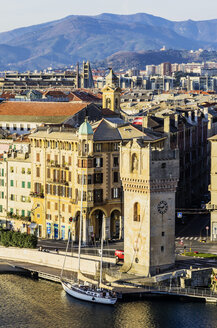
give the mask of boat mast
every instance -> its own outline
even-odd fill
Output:
[[[66,249],[64,259],[62,268],[60,276],[60,280],[62,281],[62,277],[65,264],[67,254],[68,250],[68,248],[70,240],[70,234],[71,236],[70,229],[68,235],[68,240]]]
[[[101,230],[102,228],[101,237],[101,251],[100,266],[100,279],[99,286],[101,289],[102,279],[102,268],[103,252],[103,237],[104,233],[103,235],[104,225],[104,215],[102,218],[102,226]]]
[[[81,199],[81,203],[80,214],[80,218],[79,235],[79,240],[78,257],[78,275],[80,271],[80,260],[81,246],[81,242],[82,226],[82,219],[83,203],[83,193],[84,177],[84,172],[82,172],[82,182]]]

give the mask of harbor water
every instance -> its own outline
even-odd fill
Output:
[[[61,285],[43,280],[33,280],[29,278],[12,275],[0,274],[0,327],[11,328],[94,328],[105,328],[109,327],[120,328],[203,328],[217,328],[217,306],[212,304],[172,301],[163,299],[159,300],[146,300],[130,302],[119,302],[114,306],[97,305],[76,300],[66,294],[62,289]]]

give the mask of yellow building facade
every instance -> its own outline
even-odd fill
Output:
[[[119,174],[119,144],[120,140],[104,141],[94,141],[93,132],[92,128],[88,122],[84,122],[78,132],[74,129],[48,128],[42,128],[30,136],[32,156],[32,187],[31,194],[33,207],[34,211],[32,219],[38,225],[38,236],[42,237],[67,239],[69,230],[71,232],[74,240],[78,240],[81,204],[82,176],[84,176],[83,191],[82,235],[83,243],[86,243],[91,240],[98,240],[101,236],[102,221],[104,218],[104,229],[103,233],[105,239],[116,238],[122,238],[123,230],[122,214],[121,185]]]

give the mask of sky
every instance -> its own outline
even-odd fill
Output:
[[[165,18],[171,20],[185,20],[189,19],[196,20],[204,20],[217,18],[217,0],[179,0],[181,1],[173,0],[96,0],[5,0],[0,0],[0,32],[11,30],[19,27],[23,27],[37,24],[63,18],[69,15],[94,15],[106,12],[118,14],[130,14],[142,12]]]

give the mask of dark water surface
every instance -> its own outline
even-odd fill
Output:
[[[150,300],[122,303],[118,303],[114,306],[106,306],[88,303],[76,300],[66,294],[62,289],[61,285],[41,280],[39,281],[13,275],[0,275],[0,327],[15,328],[48,328],[70,327],[83,328],[102,328],[106,327],[123,328],[165,328],[217,328],[217,305],[201,303],[182,303],[174,301],[150,301]]]

